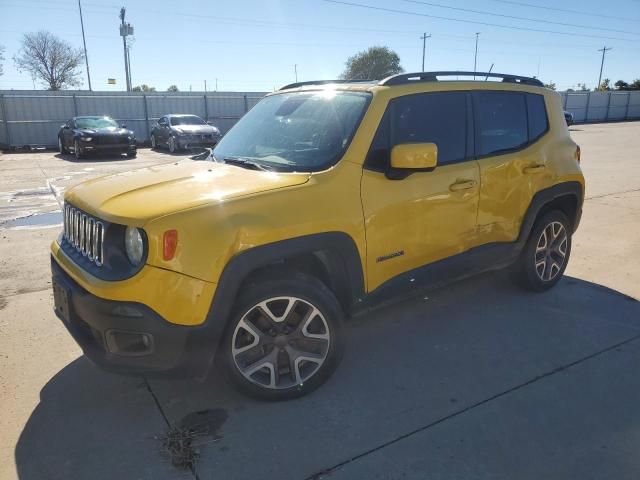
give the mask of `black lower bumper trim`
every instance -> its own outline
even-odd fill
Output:
[[[177,325],[168,322],[150,308],[140,303],[106,300],[89,293],[70,277],[52,257],[51,263],[55,305],[55,312],[89,359],[105,370],[122,374],[167,377],[191,377],[204,375],[213,359],[218,341],[212,328],[207,323],[195,327]]]

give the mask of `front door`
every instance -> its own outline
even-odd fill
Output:
[[[463,92],[435,92],[401,97],[391,100],[375,137],[364,167],[361,190],[365,218],[367,249],[367,289],[371,292],[385,282],[400,274],[465,251],[475,245],[476,218],[478,211],[480,179],[478,162],[472,156],[469,112],[470,94]],[[434,142],[438,148],[438,166],[432,171],[417,171],[402,179],[389,179],[385,173],[389,167],[390,151],[396,144]]]

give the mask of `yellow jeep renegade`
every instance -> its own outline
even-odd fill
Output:
[[[215,360],[236,387],[261,398],[279,399],[302,395],[321,385],[337,367],[341,354],[343,320],[385,299],[486,270],[510,267],[523,285],[538,292],[550,288],[561,279],[571,251],[571,237],[580,220],[584,193],[579,147],[570,139],[558,94],[543,87],[539,80],[511,75],[477,74],[483,81],[459,80],[472,72],[429,72],[393,76],[379,82],[308,82],[291,84],[264,98],[227,133],[205,161],[188,160],[90,180],[69,190],[65,195],[64,230],[51,247],[55,310],[88,357],[100,366],[120,373],[204,376]]]

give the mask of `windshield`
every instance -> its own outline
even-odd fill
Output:
[[[172,126],[183,125],[203,125],[206,123],[200,117],[193,115],[195,116],[191,116],[171,117],[170,122]]]
[[[75,120],[76,128],[85,129],[96,129],[112,127],[118,127],[117,122],[110,118],[106,117],[92,117],[90,118],[76,118]]]
[[[240,120],[223,138],[213,151],[215,157],[219,162],[227,159],[246,160],[280,170],[291,171],[316,171],[330,167],[340,159],[350,142],[369,102],[371,95],[363,92],[338,92],[333,89],[320,92],[309,92],[272,95],[263,99]]]

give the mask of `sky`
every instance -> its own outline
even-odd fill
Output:
[[[125,89],[123,47],[119,31],[119,10],[126,6],[126,20],[135,27],[131,54],[132,85],[148,84],[161,91],[174,84],[184,91],[203,91],[205,80],[209,91],[229,91],[269,91],[296,80],[306,80],[338,78],[348,57],[371,46],[387,46],[399,54],[403,68],[408,72],[421,70],[423,32],[431,35],[426,44],[426,70],[473,70],[476,35],[478,31],[477,71],[488,71],[493,63],[493,72],[535,76],[546,82],[554,82],[561,91],[583,82],[592,89],[597,84],[603,45],[612,48],[606,55],[603,78],[629,81],[640,77],[640,0],[618,0],[612,4],[598,0],[397,0],[228,0],[194,1],[156,0],[81,0],[93,90],[112,91]],[[22,34],[47,29],[77,47],[83,47],[77,0],[0,0],[0,44],[5,46],[4,76],[0,76],[0,89],[34,89],[34,83],[30,75],[16,71],[12,58],[19,51]],[[86,72],[83,67],[83,89],[87,88]],[[116,78],[116,85],[107,85],[107,78]]]

